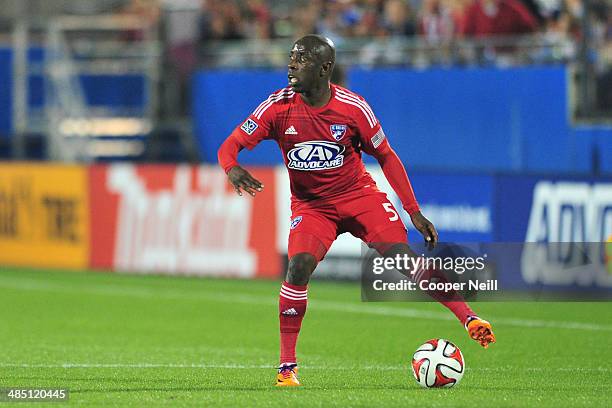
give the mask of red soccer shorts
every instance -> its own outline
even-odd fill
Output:
[[[348,232],[370,246],[376,246],[382,244],[407,243],[407,231],[395,208],[384,193],[372,187],[366,187],[330,200],[311,202],[301,202],[295,201],[292,205],[292,214],[290,228],[288,251],[289,258],[299,253],[310,253],[319,261],[323,259],[333,242],[341,233]]]

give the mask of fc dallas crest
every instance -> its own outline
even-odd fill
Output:
[[[346,132],[347,128],[347,125],[341,124],[334,124],[330,125],[330,130],[332,135],[335,139],[337,141],[341,140],[344,136]]]

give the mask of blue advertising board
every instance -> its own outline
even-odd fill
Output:
[[[459,68],[416,70],[402,68],[350,69],[347,73],[347,86],[365,97],[383,126],[391,144],[405,163],[413,168],[443,170],[566,173],[589,173],[595,167],[593,156],[598,154],[600,171],[612,173],[612,127],[590,128],[574,126],[568,116],[568,85],[566,68],[562,66],[543,66],[504,69],[494,68]],[[216,151],[224,139],[263,100],[272,92],[286,85],[286,72],[282,70],[201,70],[193,76],[192,104],[195,135],[205,162],[216,162]],[[240,156],[244,164],[273,165],[283,162],[273,142],[265,142],[255,148],[256,154]]]
[[[490,242],[493,238],[493,177],[486,175],[462,175],[443,173],[436,173],[410,172],[409,177],[423,214],[435,225],[441,241],[446,242]],[[402,212],[404,223],[409,229],[410,238],[418,236],[406,212]],[[396,196],[394,204],[397,208],[401,208],[401,204]]]
[[[251,70],[242,70],[238,71],[201,71],[193,76],[192,111],[194,130],[200,150],[201,157],[207,162],[217,163],[217,151],[223,141],[238,126],[243,123],[250,113],[273,92],[286,85],[287,80],[285,71]],[[240,162],[245,164],[272,165],[284,162],[277,145],[274,141],[265,141],[254,148],[254,154],[240,154]]]
[[[564,292],[571,296],[560,299],[573,300],[572,296],[593,296],[593,290],[608,297],[612,288],[612,247],[612,242],[606,243],[612,239],[612,178],[519,176],[509,175],[488,176],[411,172],[410,177],[423,213],[436,226],[442,245],[458,246],[469,252],[485,256],[492,276],[498,280],[502,295],[507,290],[529,290],[539,298]],[[402,212],[405,224],[410,228],[409,237],[414,249],[419,248],[420,234],[414,230],[407,214]],[[401,204],[395,196],[394,203],[399,209]]]
[[[0,48],[0,137],[7,137],[12,131],[12,117],[13,113],[12,106],[12,54],[10,49]]]
[[[612,236],[612,178],[550,178],[519,176],[497,176],[494,181],[493,212],[495,243],[490,248],[497,256],[496,274],[505,287],[526,288],[543,287],[590,288],[612,288],[612,277],[606,264],[612,261],[605,256],[606,241]]]

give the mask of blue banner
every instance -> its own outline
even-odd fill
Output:
[[[568,118],[567,70],[563,65],[506,69],[490,68],[458,68],[421,70],[397,69],[352,69],[347,72],[347,86],[365,97],[380,121],[392,145],[399,155],[411,168],[444,170],[524,172],[589,173],[599,162],[599,171],[612,173],[612,128],[574,128]],[[204,70],[193,75],[193,108],[194,130],[203,156],[207,162],[216,162],[216,150],[231,131],[270,94],[286,85],[286,72],[282,70]],[[265,142],[255,149],[255,154],[242,154],[240,160],[246,164],[273,165],[283,162],[273,142]]]
[[[13,113],[12,108],[12,54],[10,50],[0,48],[0,137],[7,137],[12,131],[12,117]]]
[[[439,234],[441,242],[490,242],[493,238],[493,177],[485,175],[463,175],[410,172],[410,179],[421,208],[422,213],[434,224]],[[406,212],[402,212],[405,225],[409,227],[409,235],[411,240],[418,240],[419,234],[414,228]],[[401,208],[401,204],[397,198],[394,204],[397,208]]]
[[[612,238],[612,178],[554,178],[507,176],[497,176],[494,183],[494,241],[501,243],[533,243],[525,245],[512,246],[514,253],[509,250],[507,256],[498,253],[497,275],[506,285],[511,284],[519,288],[528,288],[553,286],[566,287],[593,287],[612,288],[612,276],[603,265],[612,261],[605,256],[605,243]]]
[[[286,71],[248,70],[238,71],[201,71],[193,76],[193,94],[192,113],[195,133],[200,150],[201,157],[207,162],[217,163],[217,151],[221,144],[238,125],[242,124],[251,112],[274,91],[286,86],[287,80]],[[250,153],[240,155],[240,162],[245,164],[266,165],[272,165],[284,162],[282,156],[276,143],[272,141],[264,141]]]

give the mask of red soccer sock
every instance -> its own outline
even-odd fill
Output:
[[[307,285],[302,286],[290,284],[284,281],[280,289],[279,303],[280,339],[280,364],[287,363],[296,363],[296,345],[303,318],[305,314],[307,306]]]
[[[465,324],[469,316],[476,316],[474,312],[464,300],[461,294],[453,290],[447,292],[429,291],[429,295],[454,313],[463,326]],[[422,280],[430,280],[434,279],[439,282],[448,282],[445,276],[441,273],[437,271],[429,269],[422,269],[413,275],[413,279],[416,283]]]
[[[441,305],[442,304],[454,313],[461,323],[464,327],[469,316],[474,316],[476,315],[473,311],[465,301],[440,301]]]

